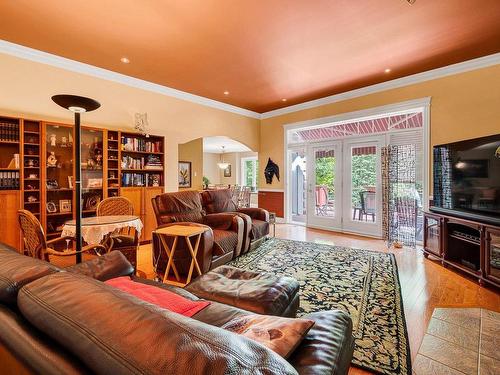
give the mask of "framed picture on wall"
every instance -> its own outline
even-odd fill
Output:
[[[179,161],[178,166],[178,187],[181,188],[191,188],[191,162],[185,161]]]
[[[229,164],[224,170],[224,177],[231,177],[231,164]]]

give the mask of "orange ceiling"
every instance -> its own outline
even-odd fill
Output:
[[[252,110],[262,112],[428,70],[500,51],[500,0],[418,0],[411,6],[404,0],[279,0],[254,1],[232,0],[68,0],[16,0],[0,2],[0,38],[9,41]],[[120,63],[121,56],[129,57],[130,64]],[[393,69],[389,74],[384,73],[385,68]],[[231,93],[226,96],[222,93],[226,90]]]

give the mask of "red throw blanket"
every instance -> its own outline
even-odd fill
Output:
[[[167,290],[157,287],[133,281],[127,276],[119,277],[105,281],[105,283],[134,296],[142,300],[153,304],[179,314],[189,317],[194,315],[210,304],[208,301],[192,301]]]

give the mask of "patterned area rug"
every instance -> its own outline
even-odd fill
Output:
[[[272,238],[257,249],[234,260],[228,265],[259,272],[266,272],[294,277],[300,284],[300,305],[298,316],[322,310],[341,309],[350,314],[353,322],[353,332],[355,339],[355,349],[352,363],[362,368],[382,374],[411,374],[411,363],[408,339],[396,262],[394,255],[372,251]]]

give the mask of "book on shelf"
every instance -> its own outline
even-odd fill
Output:
[[[148,173],[144,174],[134,173],[123,173],[122,178],[122,187],[144,187],[161,186],[161,174],[155,173]]]
[[[139,152],[145,152],[158,153],[162,152],[162,141],[154,141],[131,137],[121,137],[122,151]]]
[[[0,190],[16,190],[20,188],[20,173],[18,172],[0,172]]]
[[[7,122],[0,120],[0,141],[19,141],[19,124],[18,124]]]
[[[125,169],[143,169],[145,165],[145,161],[144,157],[140,158],[134,158],[130,156],[122,156],[122,168]]]

